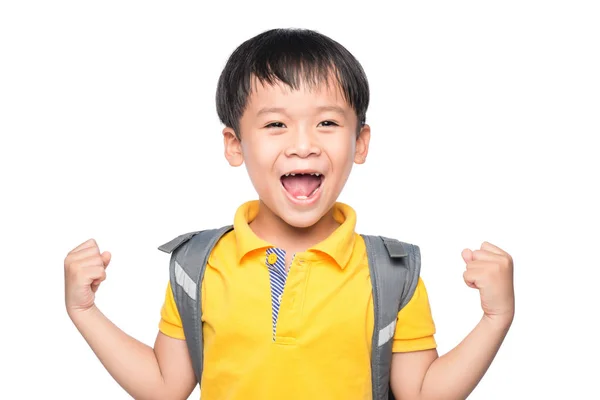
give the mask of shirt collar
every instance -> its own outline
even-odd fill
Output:
[[[332,258],[340,268],[344,269],[351,256],[354,246],[356,238],[355,230],[356,222],[356,213],[349,205],[340,202],[336,202],[333,208],[333,218],[340,224],[333,233],[325,239],[308,250],[310,252],[321,252],[326,254]],[[245,203],[238,207],[234,217],[234,227],[237,246],[237,255],[238,263],[241,263],[243,257],[252,252],[259,250],[265,250],[274,246],[258,237],[252,230],[249,225],[259,212],[259,200],[253,200]]]
[[[269,248],[274,246],[258,237],[252,230],[249,225],[257,215],[259,210],[259,201],[256,200],[247,202],[238,207],[234,217],[234,223],[233,225],[235,233],[237,248],[237,256],[238,264],[240,264],[244,256],[256,250]]]

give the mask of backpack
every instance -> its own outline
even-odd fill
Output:
[[[420,272],[420,250],[418,246],[382,236],[361,235],[365,242],[372,285],[374,309],[374,326],[372,343],[371,372],[373,400],[387,400],[394,399],[390,386],[390,375],[392,355],[392,345],[398,312],[409,302],[416,288]],[[158,249],[171,255],[169,266],[171,287],[176,305],[180,315],[188,348],[197,380],[201,382],[203,363],[203,342],[201,322],[201,284],[208,258],[214,246],[223,235],[233,229],[232,224],[220,228],[190,232],[179,236],[162,245]]]

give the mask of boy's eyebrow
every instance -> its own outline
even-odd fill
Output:
[[[257,116],[259,116],[263,114],[274,113],[280,113],[285,114],[285,110],[284,108],[276,107],[264,107],[257,112]]]
[[[320,112],[327,111],[331,111],[339,114],[343,116],[345,116],[345,112],[344,109],[338,106],[322,106],[317,108],[317,110]]]
[[[344,109],[338,106],[321,106],[316,108],[318,112],[331,111],[339,114],[345,117],[345,113]],[[285,114],[286,112],[285,108],[277,107],[264,107],[258,111],[257,116],[264,114],[273,113],[280,113]]]

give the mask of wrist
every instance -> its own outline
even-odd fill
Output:
[[[514,312],[510,312],[510,313],[490,315],[485,314],[482,318],[482,323],[488,326],[494,330],[506,333],[509,329],[512,324],[514,317]]]
[[[90,307],[84,309],[76,308],[71,308],[67,310],[68,315],[72,322],[76,325],[84,321],[94,315],[98,313],[98,310],[95,304]]]

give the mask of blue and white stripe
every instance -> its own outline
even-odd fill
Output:
[[[272,327],[273,339],[275,338],[277,321],[282,297],[287,275],[285,262],[286,254],[284,250],[276,248],[267,248],[265,262],[269,270],[271,291],[272,307]],[[269,262],[269,255],[274,253],[277,257],[275,263],[271,264]]]

